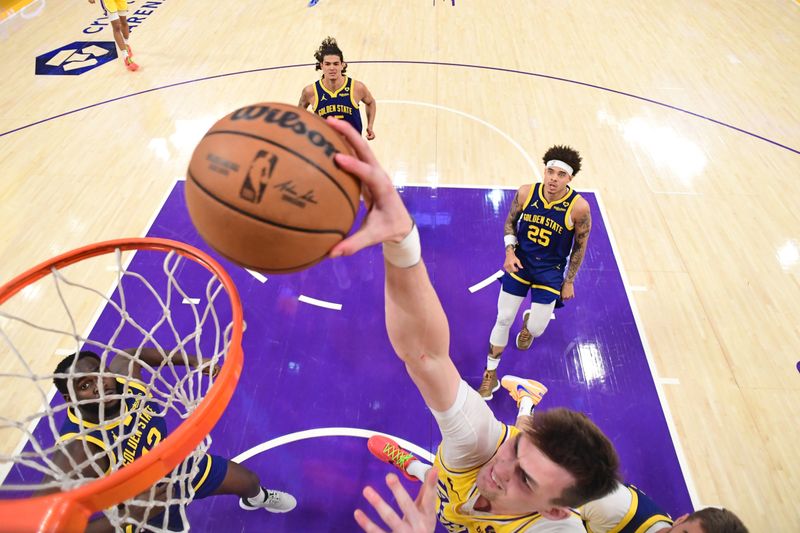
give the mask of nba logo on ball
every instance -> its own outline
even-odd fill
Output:
[[[338,152],[354,154],[350,145],[319,117],[295,106],[277,103],[262,103],[238,109],[215,123],[201,140],[193,154],[186,178],[186,202],[192,221],[203,239],[218,252],[242,266],[269,273],[287,273],[304,269],[324,259],[332,247],[344,238],[352,227],[358,207],[360,184],[356,178],[338,168],[333,161]]]

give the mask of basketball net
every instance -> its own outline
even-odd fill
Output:
[[[117,530],[166,531],[170,528],[190,529],[185,510],[208,475],[209,432],[229,400],[241,370],[242,309],[232,281],[211,257],[182,243],[158,239],[131,239],[97,244],[60,256],[29,271],[0,288],[0,526],[0,530],[81,530],[90,514],[100,511]],[[61,373],[53,370],[67,355],[83,351],[94,351],[100,358],[99,368],[92,372],[80,372],[75,358]],[[79,382],[96,388],[98,397],[79,399]],[[41,518],[17,516],[43,506],[51,507]],[[167,426],[169,436],[151,428],[159,416]],[[117,389],[108,391],[99,380],[111,377]],[[55,390],[54,377],[68,386],[65,395]],[[64,420],[72,422],[70,434],[63,435]],[[137,455],[140,442],[146,442],[150,450]],[[114,360],[116,372],[107,369]]]

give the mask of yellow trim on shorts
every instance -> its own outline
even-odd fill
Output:
[[[196,492],[203,484],[207,478],[209,474],[211,469],[212,457],[208,454],[204,455],[207,459],[207,465],[205,471],[197,484],[192,486]]]
[[[531,289],[539,289],[547,291],[560,296],[561,292],[551,287],[546,286],[542,285],[537,285],[531,284]]]
[[[533,283],[523,279],[511,272],[508,272],[509,275],[516,280],[522,283],[527,285],[531,285]]]

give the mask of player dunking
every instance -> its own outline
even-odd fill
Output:
[[[130,32],[127,20],[127,0],[100,0],[101,5],[111,22],[114,39],[119,50],[126,68],[130,71],[136,71],[140,67],[133,60],[132,50],[128,42]],[[90,4],[94,4],[96,0],[88,0]]]
[[[642,491],[633,485],[618,482],[616,488],[609,494],[597,500],[593,500],[577,509],[588,532],[595,533],[749,533],[739,518],[728,509],[708,508],[683,515],[674,521],[663,509]],[[382,435],[375,435],[368,440],[368,447],[374,456],[397,467],[409,478],[424,481],[416,502],[412,502],[406,491],[397,481],[396,476],[387,476],[387,484],[391,489],[404,515],[403,520],[371,487],[365,490],[364,495],[394,532],[404,533],[433,531],[435,508],[432,495],[436,490],[435,480],[430,472],[435,470],[398,446],[396,442]],[[537,381],[507,375],[500,381],[516,402],[519,410],[516,425],[524,425],[525,419],[534,417],[534,409],[547,391],[546,387]],[[365,531],[378,531],[365,523]]]
[[[552,146],[544,155],[544,177],[541,183],[523,185],[516,193],[504,227],[504,240],[506,251],[502,284],[497,305],[497,318],[490,335],[487,362],[479,392],[484,399],[489,400],[500,386],[497,377],[497,369],[503,350],[508,342],[510,328],[527,293],[531,292],[531,307],[523,313],[523,328],[516,338],[517,348],[524,350],[530,348],[533,339],[541,335],[547,326],[554,308],[574,296],[574,281],[583,260],[591,227],[590,204],[568,185],[581,168],[581,158],[578,152],[567,146]]]
[[[361,101],[365,104],[367,117],[366,136],[369,141],[375,138],[373,127],[376,113],[377,105],[366,85],[361,82],[345,76],[347,65],[344,61],[343,54],[335,39],[328,36],[321,44],[314,56],[317,62],[315,70],[322,70],[323,75],[321,79],[303,89],[298,106],[306,110],[311,105],[311,111],[324,118],[332,117],[344,120],[353,126],[361,134],[363,129],[359,105]]]
[[[349,255],[372,244],[383,243],[385,275],[385,316],[387,332],[395,352],[435,418],[442,437],[435,463],[438,468],[438,514],[440,522],[451,531],[540,532],[585,532],[583,525],[571,508],[604,496],[616,486],[618,461],[613,445],[585,415],[566,409],[556,409],[537,414],[533,422],[518,429],[499,422],[476,391],[463,381],[449,355],[450,346],[448,322],[422,259],[419,233],[392,182],[371,151],[366,141],[349,126],[329,118],[328,123],[348,140],[355,150],[356,158],[340,153],[334,157],[340,167],[361,179],[369,210],[363,227],[332,249],[331,257]],[[354,516],[363,529],[370,527],[369,519],[358,510]]]

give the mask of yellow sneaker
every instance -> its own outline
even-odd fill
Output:
[[[502,378],[501,383],[504,388],[508,390],[511,396],[519,407],[522,397],[531,397],[534,406],[538,405],[548,390],[546,386],[539,382],[531,379],[526,379],[511,375],[507,375]]]

